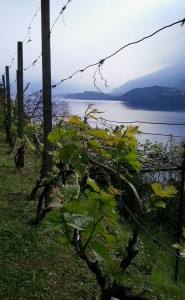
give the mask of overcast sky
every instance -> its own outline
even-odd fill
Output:
[[[69,76],[76,71],[96,62],[111,54],[126,44],[137,40],[149,34],[166,25],[185,18],[185,0],[72,0],[54,26],[51,35],[52,84],[56,83]],[[106,93],[128,81],[143,75],[150,73],[177,62],[180,57],[185,56],[185,28],[178,24],[137,45],[130,46],[105,62],[101,68],[101,73],[107,81],[109,88],[105,87],[103,82],[97,74],[96,84],[102,91]],[[10,69],[10,82],[13,83],[16,77],[17,61],[17,41],[23,41],[24,55],[24,68],[28,67],[41,53],[41,37],[40,14],[40,0],[0,0],[0,21],[1,35],[0,58],[0,68],[2,75],[6,65],[10,65],[13,58],[13,63]],[[57,89],[53,89],[53,93],[95,90],[93,76],[96,66],[75,76],[70,80],[60,85]],[[42,57],[34,65],[24,72],[24,84],[30,81],[29,93],[42,88],[41,65]],[[68,0],[50,0],[51,26],[58,16],[62,8]],[[30,34],[27,29],[31,23]],[[12,86],[12,92],[15,87],[15,82]]]

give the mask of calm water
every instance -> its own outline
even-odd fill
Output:
[[[66,100],[70,107],[72,114],[76,114],[83,117],[89,103],[93,103],[95,108],[96,108],[103,112],[100,116],[110,121],[107,123],[111,124],[116,125],[116,122],[131,122],[138,121],[147,122],[170,123],[185,123],[185,111],[176,112],[156,111],[136,110],[132,109],[128,109],[124,103],[119,101],[100,101],[78,100]],[[144,133],[140,137],[141,142],[147,139],[153,141],[165,142],[169,139],[159,134],[169,135],[167,134],[172,134],[175,136],[180,136],[185,138],[185,125],[178,126],[159,124],[144,124],[139,122],[132,125],[138,125],[140,130]],[[184,138],[177,137],[175,138],[178,142]],[[93,126],[97,124],[92,123]],[[147,133],[149,133],[155,134],[153,135]]]

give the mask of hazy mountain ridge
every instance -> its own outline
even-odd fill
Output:
[[[113,96],[109,94],[102,94],[99,92],[90,91],[86,91],[82,93],[69,94],[65,96],[66,99],[85,100],[117,100],[125,102],[125,106],[126,105],[131,108],[136,109],[156,110],[161,111],[170,111],[185,110],[185,91],[179,90],[175,88],[163,87],[156,85],[155,86],[149,87],[140,88],[136,88],[120,96]]]
[[[120,96],[120,100],[126,102],[126,105],[131,108],[138,109],[171,111],[180,110],[185,110],[185,91],[182,91],[175,88],[163,87],[159,86],[155,86],[142,88],[137,88],[130,91]]]
[[[169,66],[160,70],[135,79],[127,82],[119,87],[115,89],[109,94],[103,94],[99,92],[93,91],[86,91],[82,93],[73,93],[65,95],[66,99],[93,100],[119,100],[124,102],[127,106],[135,109],[158,110],[166,111],[179,110],[185,110],[185,77],[184,60],[182,60],[177,63]]]
[[[133,89],[137,88],[141,88],[153,86],[157,85],[177,88],[183,90],[185,90],[185,76],[184,61],[182,61],[178,63],[159,70],[150,74],[140,77],[137,78],[129,81],[119,87],[114,89],[110,94],[115,95],[119,96]]]
[[[112,98],[118,98],[116,97],[111,96],[113,95],[107,94],[103,94],[99,92],[91,91],[85,91],[82,93],[72,93],[65,95],[65,98],[68,99],[85,100],[115,100]]]

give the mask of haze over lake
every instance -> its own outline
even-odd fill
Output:
[[[157,141],[165,143],[169,138],[161,135],[162,134],[167,135],[171,134],[180,137],[175,137],[175,141],[181,141],[183,136],[185,141],[185,125],[176,125],[154,124],[150,124],[137,122],[136,124],[131,122],[138,121],[144,122],[165,123],[185,123],[185,111],[176,111],[172,112],[166,111],[157,111],[137,110],[128,108],[123,102],[119,101],[105,101],[99,100],[95,101],[85,100],[65,100],[69,105],[72,114],[75,114],[83,117],[89,103],[93,103],[95,108],[96,108],[103,112],[102,114],[98,115],[105,119],[109,120],[108,124],[116,125],[116,122],[121,122],[126,125],[128,125],[128,121],[133,125],[139,126],[139,128],[143,134],[139,136],[139,140],[143,142],[147,139],[153,142]],[[96,126],[96,123],[92,122],[92,126]],[[153,133],[151,134],[147,133]]]

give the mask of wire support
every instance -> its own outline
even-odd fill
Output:
[[[170,24],[163,27],[162,27],[151,34],[144,37],[136,41],[132,42],[129,43],[123,46],[114,52],[103,59],[101,59],[97,62],[90,64],[84,68],[76,71],[71,75],[67,77],[62,79],[58,82],[57,83],[52,85],[51,88],[55,88],[59,85],[65,81],[70,79],[76,75],[76,74],[81,73],[92,67],[98,66],[99,67],[103,65],[105,61],[111,58],[120,52],[124,49],[132,45],[140,43],[145,40],[150,38],[162,31],[175,25],[180,24],[182,28],[185,22],[185,18]],[[99,89],[98,87],[98,90],[102,93]],[[95,82],[96,84],[96,81]]]
[[[51,27],[49,36],[47,37],[50,38],[51,34],[52,31],[56,23],[60,17],[64,12],[66,9],[68,5],[72,0],[68,0],[67,2],[62,8],[58,16]],[[24,68],[24,71],[26,71],[32,67],[35,66],[38,61],[41,57],[42,55],[42,51],[41,53],[28,67]],[[29,34],[30,34],[31,24],[28,29],[28,32],[26,36]],[[28,42],[32,41],[31,40],[29,35],[29,39]],[[40,6],[38,10],[37,12],[40,10]],[[31,23],[32,25],[33,20],[33,18]],[[37,13],[34,15],[34,17],[35,17]]]
[[[160,247],[162,248],[172,255],[180,260],[184,263],[185,263],[185,259],[184,259],[180,256],[174,252],[166,246],[161,243],[161,242],[148,232],[148,231],[136,218],[126,205],[122,202],[123,205],[127,211],[128,211],[132,218],[137,224],[148,236],[152,241]]]
[[[17,78],[11,83],[10,88],[14,85],[12,84],[15,84],[17,82]]]
[[[30,33],[33,22],[39,11],[41,7],[42,6],[40,6],[35,13],[32,18],[30,24],[28,28],[28,30],[23,40],[23,44],[24,43],[28,35],[28,39],[27,43],[31,42],[31,40]],[[9,67],[11,68],[13,66],[15,58],[15,56],[17,53],[17,51],[14,51],[12,57]]]
[[[12,57],[9,67],[11,68],[13,66],[15,58],[15,56],[17,53],[17,51],[14,51]]]
[[[28,30],[23,40],[23,44],[24,43],[28,35],[28,39],[27,43],[31,42],[32,41],[31,38],[31,28],[35,18],[36,18],[37,15],[41,8],[41,6],[40,6],[35,13],[32,18],[30,24],[28,28]]]
[[[72,2],[72,0],[68,0],[66,4],[64,5],[60,11],[59,15],[57,17],[53,23],[50,30],[50,36],[51,34],[51,33],[55,25],[59,19],[63,14],[70,2]],[[64,25],[66,25],[65,22]]]
[[[60,80],[60,81],[56,83],[51,85],[51,88],[55,88],[62,83],[71,79],[76,75],[79,73],[83,73],[84,72],[88,69],[92,67],[98,66],[97,70],[94,73],[94,77],[93,75],[94,80],[94,84],[97,89],[103,94],[101,90],[97,87],[96,83],[96,79],[95,75],[98,70],[101,78],[101,79],[105,81],[105,86],[108,87],[107,82],[103,77],[101,73],[100,68],[104,63],[107,60],[114,56],[121,51],[127,47],[132,45],[137,44],[145,40],[146,39],[150,38],[163,30],[164,30],[171,27],[176,25],[180,23],[181,27],[183,26],[185,22],[185,18],[165,26],[157,30],[151,34],[142,38],[141,39],[127,44],[120,48],[116,51],[103,59],[100,59],[98,62],[90,64],[83,68],[76,71],[69,76]],[[27,70],[36,64],[39,59],[42,55],[42,52],[28,67],[23,70],[25,71]],[[52,31],[54,26],[58,20],[61,14],[59,14],[59,15],[53,24],[50,32]],[[62,11],[63,13],[66,8],[66,7],[71,1],[72,0],[68,0],[67,4],[62,8]],[[41,92],[43,90],[41,90],[37,92]]]
[[[169,219],[173,221],[174,222],[175,221],[177,223],[183,225],[181,226],[185,228],[185,223],[179,220],[175,217],[170,214],[169,214],[165,211],[163,211],[163,214],[169,217]]]
[[[182,136],[170,134],[154,133],[146,132],[142,132],[139,134],[143,135],[147,135],[160,136],[169,137],[180,138],[185,139],[185,136]]]
[[[163,125],[178,126],[184,126],[185,124],[185,123],[176,123],[162,122],[158,122],[142,121],[138,120],[130,121],[123,121],[125,122],[120,121],[110,120],[104,118],[100,118],[104,121],[105,121],[117,124],[130,124],[139,123],[144,124],[159,125]]]
[[[185,139],[185,136],[174,135],[170,133],[168,134],[157,133],[145,132],[140,132],[139,135],[147,135],[160,136],[169,137],[178,138]],[[118,124],[122,125],[127,124],[131,124],[134,122],[117,122],[113,124],[111,123],[102,123],[102,125],[107,127],[108,126],[112,126],[116,127]],[[89,121],[89,123],[95,124],[99,124],[99,122],[97,121]],[[102,118],[99,118],[99,120],[102,120]],[[111,122],[109,119],[108,122]],[[105,119],[104,119],[105,121],[107,120]],[[156,123],[152,124],[155,125],[155,124]]]
[[[26,71],[32,67],[32,66],[36,66],[35,65],[41,57],[42,55],[42,51],[41,54],[31,63],[28,67],[24,68],[24,71]]]

